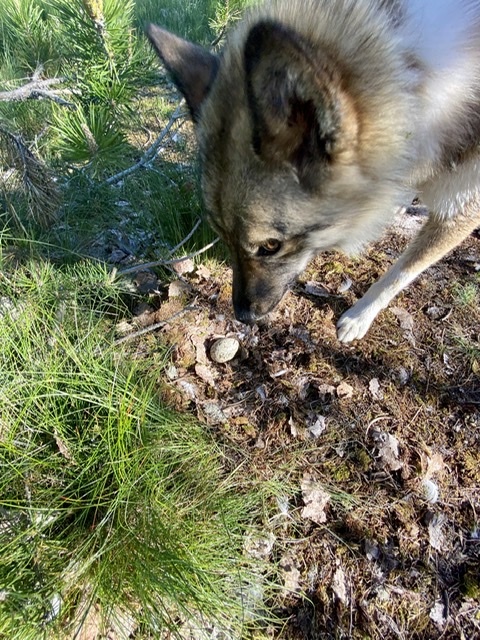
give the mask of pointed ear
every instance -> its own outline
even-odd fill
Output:
[[[253,127],[253,145],[257,154],[267,162],[279,164],[291,163],[304,187],[313,191],[332,158],[340,125],[340,111],[334,83],[330,81],[321,61],[314,59],[306,42],[294,31],[280,24],[265,21],[258,24],[251,29],[245,44],[244,57],[248,98]]]
[[[171,75],[174,82],[185,98],[195,123],[198,119],[200,107],[207,95],[214,80],[219,66],[218,57],[210,53],[205,49],[179,37],[151,23],[146,29],[146,33],[155,50]]]

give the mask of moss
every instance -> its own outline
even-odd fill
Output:
[[[480,482],[480,454],[475,451],[469,451],[464,453],[464,464],[466,471],[471,478],[477,482]]]
[[[363,449],[358,449],[355,455],[356,462],[362,471],[368,471],[370,467],[371,463],[371,458],[369,454]]]
[[[345,463],[337,465],[333,473],[333,478],[338,482],[349,480],[351,476],[351,471],[349,467],[350,466]]]
[[[472,569],[465,574],[463,581],[463,590],[466,596],[473,599],[477,599],[480,598],[480,574],[478,570],[476,571]]]

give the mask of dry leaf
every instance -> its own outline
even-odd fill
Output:
[[[330,297],[331,293],[324,287],[312,281],[310,281],[305,283],[305,292],[310,295],[317,297]]]
[[[399,470],[403,467],[403,463],[400,459],[399,454],[399,441],[393,435],[382,432],[374,432],[373,435],[378,451],[378,458],[381,462],[383,468],[391,471],[395,471]]]
[[[137,629],[137,624],[133,617],[126,611],[118,607],[117,607],[112,611],[110,623],[110,632],[107,636],[108,640],[128,640],[136,636],[135,632]]]
[[[337,386],[336,391],[339,398],[348,399],[352,397],[354,392],[354,388],[344,381]]]
[[[432,621],[437,627],[440,631],[443,629],[446,623],[445,610],[445,605],[442,601],[437,601],[431,610],[429,616]]]
[[[379,382],[377,378],[374,378],[370,380],[369,386],[369,390],[371,394],[374,399],[379,399],[379,400],[383,399],[383,392],[381,391]]]
[[[337,293],[342,294],[346,292],[351,288],[353,284],[352,280],[348,277],[344,279],[340,285],[337,290]]]
[[[217,375],[215,372],[206,365],[202,364],[195,364],[195,370],[196,374],[205,382],[209,385],[215,388]]]
[[[211,271],[209,268],[204,265],[199,265],[196,270],[196,276],[203,279],[207,280],[211,278]]]
[[[276,538],[272,531],[267,533],[255,535],[251,534],[246,537],[244,543],[244,551],[246,555],[252,558],[263,560],[267,559],[270,555],[276,542]]]
[[[63,456],[68,460],[73,460],[73,457],[70,451],[68,446],[66,444],[60,437],[56,431],[55,430],[54,435],[55,441],[62,456]]]
[[[228,420],[226,416],[223,412],[219,404],[215,402],[207,402],[209,401],[201,403],[199,407],[207,424],[211,426],[220,426],[228,423]]]
[[[183,393],[189,400],[196,401],[198,396],[198,391],[197,386],[185,380],[181,380],[176,383],[181,389]]]
[[[444,544],[444,535],[442,529],[445,522],[445,517],[441,514],[437,514],[439,515],[434,515],[428,526],[429,540],[430,546],[434,549],[438,551],[442,551]]]
[[[298,435],[298,430],[292,416],[290,416],[288,423],[290,428],[290,432],[293,437],[297,437]]]
[[[45,618],[46,622],[50,622],[56,618],[57,618],[61,611],[63,606],[64,606],[64,602],[60,594],[54,593],[50,600],[49,607],[49,611],[46,613]]]
[[[445,465],[443,457],[440,453],[435,453],[427,458],[427,465],[426,471],[424,475],[424,480],[430,480],[433,476],[437,474],[441,474],[445,469]]]
[[[178,374],[178,370],[172,363],[165,368],[165,373],[168,379],[172,381],[178,378],[179,372]]]
[[[123,320],[118,323],[117,324],[115,328],[117,334],[121,336],[127,335],[133,332],[135,330],[134,329],[133,325],[126,320]]]
[[[426,310],[426,314],[430,319],[435,320],[440,320],[445,314],[445,308],[433,305]]]
[[[301,483],[302,496],[305,506],[302,510],[301,515],[304,519],[309,519],[318,524],[321,524],[327,521],[327,517],[325,511],[331,496],[322,488],[321,484],[315,481],[309,474],[305,474]]]
[[[392,313],[396,316],[399,321],[400,326],[403,331],[403,335],[406,340],[414,347],[416,342],[413,332],[414,324],[414,319],[412,315],[403,308],[395,307],[391,308]]]
[[[301,573],[295,565],[293,555],[287,554],[282,557],[279,564],[281,569],[281,573],[283,581],[284,595],[295,593],[298,593],[301,589],[300,583]]]
[[[74,637],[78,640],[96,640],[102,636],[104,631],[104,625],[101,614],[98,607],[94,605],[89,608],[86,617],[83,611],[77,611],[76,616],[77,616],[73,624],[75,631]]]
[[[439,496],[439,488],[437,484],[431,480],[424,479],[421,484],[421,488],[422,494],[426,501],[432,504],[437,503]]]
[[[326,418],[320,415],[316,416],[315,415],[310,418],[308,429],[309,433],[315,438],[319,437],[326,429]]]
[[[396,316],[399,321],[400,326],[403,330],[408,331],[412,331],[414,326],[414,319],[412,315],[404,309],[399,307],[391,307],[391,312]]]
[[[337,598],[342,604],[346,605],[348,600],[345,574],[341,567],[338,567],[333,577],[332,585],[332,589],[334,593]]]
[[[195,349],[195,357],[197,364],[208,365],[210,361],[207,355],[205,344],[205,340],[204,336],[192,335],[191,338],[191,342]]]
[[[321,384],[319,385],[318,386],[318,393],[322,396],[324,397],[330,395],[334,395],[336,391],[336,388],[332,385],[325,384]]]

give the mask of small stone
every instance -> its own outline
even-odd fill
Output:
[[[240,344],[236,338],[231,337],[229,338],[220,338],[213,343],[210,349],[210,356],[213,361],[219,363],[225,363],[231,361],[235,356],[239,350]]]

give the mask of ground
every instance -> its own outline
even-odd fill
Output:
[[[378,318],[365,338],[348,346],[337,342],[334,322],[396,258],[422,220],[422,209],[414,207],[398,218],[396,228],[356,260],[333,252],[316,259],[265,326],[249,328],[233,319],[231,304],[231,275],[228,268],[209,263],[195,267],[190,263],[172,284],[163,286],[163,296],[153,293],[123,332],[161,322],[158,328],[131,342],[138,358],[149,358],[158,341],[171,345],[172,364],[158,382],[159,391],[169,404],[196,414],[212,432],[225,453],[227,467],[239,470],[242,481],[281,481],[286,489],[267,510],[269,515],[246,542],[245,553],[254,554],[271,565],[271,575],[285,587],[269,604],[286,621],[282,627],[272,624],[271,637],[292,640],[327,638],[480,638],[480,332],[480,245],[475,235],[406,290]],[[211,343],[223,336],[235,337],[241,345],[234,360],[215,364],[210,357]]]

